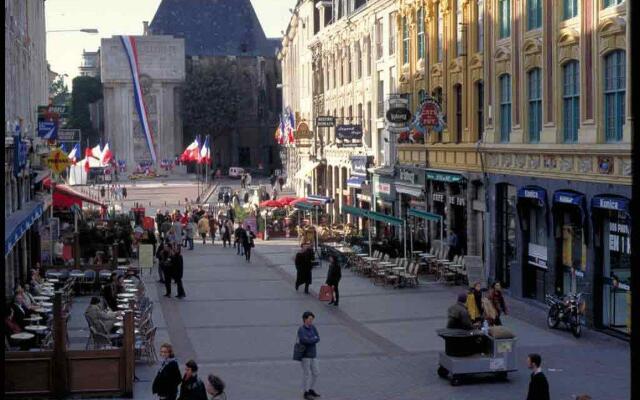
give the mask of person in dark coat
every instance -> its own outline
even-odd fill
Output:
[[[326,284],[332,287],[332,301],[327,304],[339,306],[339,283],[341,279],[341,268],[339,263],[334,255],[329,255],[329,267],[326,282]]]
[[[172,256],[173,269],[172,267],[173,276],[172,277],[176,283],[177,287],[177,298],[184,298],[186,295],[183,286],[182,282],[183,272],[183,258],[181,254],[181,250],[179,246],[175,246]]]
[[[528,389],[527,400],[550,400],[549,385],[541,367],[541,355],[533,353],[528,355],[528,368],[532,370],[532,372]]]
[[[447,329],[456,329],[473,330],[473,324],[470,317],[465,305],[467,298],[467,293],[462,293],[458,295],[457,303],[452,306],[448,309],[448,316]]]
[[[201,379],[197,376],[198,366],[195,361],[189,360],[185,365],[185,373],[182,379],[178,400],[208,400],[205,386]]]
[[[303,381],[304,399],[311,400],[320,396],[314,389],[315,383],[319,374],[317,362],[317,352],[316,345],[320,340],[318,331],[313,324],[315,316],[311,311],[305,311],[302,317],[303,321],[303,325],[299,327],[297,334],[298,342],[304,346],[304,353],[301,360],[301,365],[303,372]]]
[[[223,247],[227,248],[227,242],[229,245],[230,248],[231,246],[231,233],[229,225],[230,224],[224,223],[221,226],[222,232],[221,230],[222,234]]]
[[[158,248],[155,255],[158,260],[158,265],[159,283],[163,283],[165,282],[163,269],[165,258],[168,256],[168,252],[167,252],[165,247],[169,245],[165,243],[161,243]]]
[[[494,307],[497,313],[497,317],[495,319],[495,325],[502,325],[500,317],[503,313],[507,315],[508,313],[505,300],[501,289],[501,285],[499,281],[493,283],[488,295],[490,301]]]
[[[251,250],[255,245],[254,240],[256,236],[255,235],[252,231],[250,226],[248,225],[247,224],[246,229],[243,229],[244,234],[242,240],[242,245],[243,243],[245,257],[247,262],[250,262],[251,254]]]
[[[171,246],[165,246],[165,253],[161,263],[160,268],[162,268],[163,272],[165,288],[165,297],[171,297],[171,284],[172,280],[175,275],[174,269],[173,254],[173,249],[171,249]],[[180,244],[176,244],[175,247],[180,247]]]
[[[312,281],[312,265],[314,256],[313,251],[309,246],[302,245],[300,251],[296,254],[295,259],[295,264],[297,273],[295,287],[297,292],[300,285],[305,284],[305,293],[309,293],[308,289]]]
[[[127,190],[126,186],[123,186],[122,189],[122,195],[125,200],[127,197]]]
[[[103,286],[102,291],[102,295],[105,301],[108,306],[112,311],[118,311],[117,305],[118,283],[118,276],[114,271],[110,277],[110,283]]]
[[[162,364],[153,381],[152,388],[152,393],[158,396],[162,400],[177,400],[178,387],[181,383],[182,379],[178,363],[173,352],[172,345],[165,343],[160,346],[160,357],[162,360]]]

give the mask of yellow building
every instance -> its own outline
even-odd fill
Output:
[[[426,169],[425,186],[427,209],[444,216],[448,233],[455,232],[465,254],[482,254],[491,280],[499,280],[516,296],[542,301],[547,293],[591,292],[587,299],[587,320],[597,326],[628,332],[626,300],[630,268],[629,211],[631,175],[628,70],[627,0],[399,0],[397,57],[400,91],[408,94],[414,111],[426,93],[440,100],[447,127],[440,133],[432,132],[424,144],[398,143],[398,159],[401,165],[418,165]],[[463,206],[456,197],[467,201]]]

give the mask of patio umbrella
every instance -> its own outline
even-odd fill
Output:
[[[280,201],[276,200],[267,200],[260,203],[259,202],[259,207],[264,208],[279,208],[283,206],[283,205]]]
[[[298,198],[293,196],[286,196],[279,199],[277,200],[283,205],[291,205],[291,203],[297,200],[298,200]]]

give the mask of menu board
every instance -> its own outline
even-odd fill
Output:
[[[154,261],[153,246],[152,244],[139,244],[139,269],[152,269]]]

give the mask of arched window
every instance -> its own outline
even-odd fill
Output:
[[[443,16],[441,8],[439,2],[436,6],[437,24],[437,61],[442,63],[443,59],[443,39],[444,33],[443,20]]]
[[[626,62],[625,52],[621,50],[616,50],[605,56],[604,63],[604,110],[605,132],[605,138],[607,142],[614,142],[622,140],[622,129],[624,124],[625,112],[626,76],[625,62]]]
[[[578,0],[563,0],[563,20],[565,20],[573,18],[577,16],[578,12]]]
[[[505,38],[510,36],[511,20],[511,0],[499,0],[498,3],[499,19],[498,17],[499,27],[499,38]]]
[[[463,122],[462,113],[462,85],[457,84],[452,88],[454,89],[455,103],[455,142],[458,143],[462,142],[462,135],[463,131],[462,126]]]
[[[403,64],[405,64],[409,63],[409,48],[410,44],[409,35],[409,29],[408,22],[406,17],[403,17],[402,21],[403,37]]]
[[[456,21],[456,53],[458,57],[464,54],[463,30],[463,23],[464,25],[463,16],[463,4],[462,0],[457,0]]]
[[[542,0],[527,0],[527,24],[528,30],[536,29],[541,27],[542,23]]]
[[[426,97],[426,91],[423,89],[421,89],[418,93],[418,104],[422,104],[424,100]]]
[[[540,75],[540,68],[534,68],[528,74],[528,117],[529,139],[529,143],[538,143],[540,139],[540,135],[542,120],[542,112],[541,105],[542,101]]]
[[[500,87],[500,138],[502,143],[508,143],[510,139],[511,127],[511,78],[509,74],[505,74],[499,77]]]
[[[603,7],[605,8],[622,3],[625,0],[603,0]]]
[[[419,8],[417,12],[417,38],[416,36],[417,41],[418,51],[418,59],[424,59],[425,54],[424,25],[424,8]]]
[[[482,140],[483,135],[484,131],[484,111],[483,113],[484,108],[483,103],[484,105],[484,86],[483,81],[478,81],[476,84],[476,108],[478,131],[478,140]]]
[[[483,52],[484,44],[484,0],[478,0],[476,5],[477,9],[477,21],[476,25],[477,31],[477,37],[476,52]]]
[[[576,61],[570,61],[564,65],[563,70],[563,139],[564,143],[576,143],[578,140],[578,132],[580,121],[579,98],[580,94],[579,63]]]
[[[440,106],[441,111],[444,110],[443,97],[443,91],[441,87],[438,87],[433,90],[432,95],[432,96]],[[436,141],[438,142],[442,142],[442,131],[438,131],[437,134]]]

